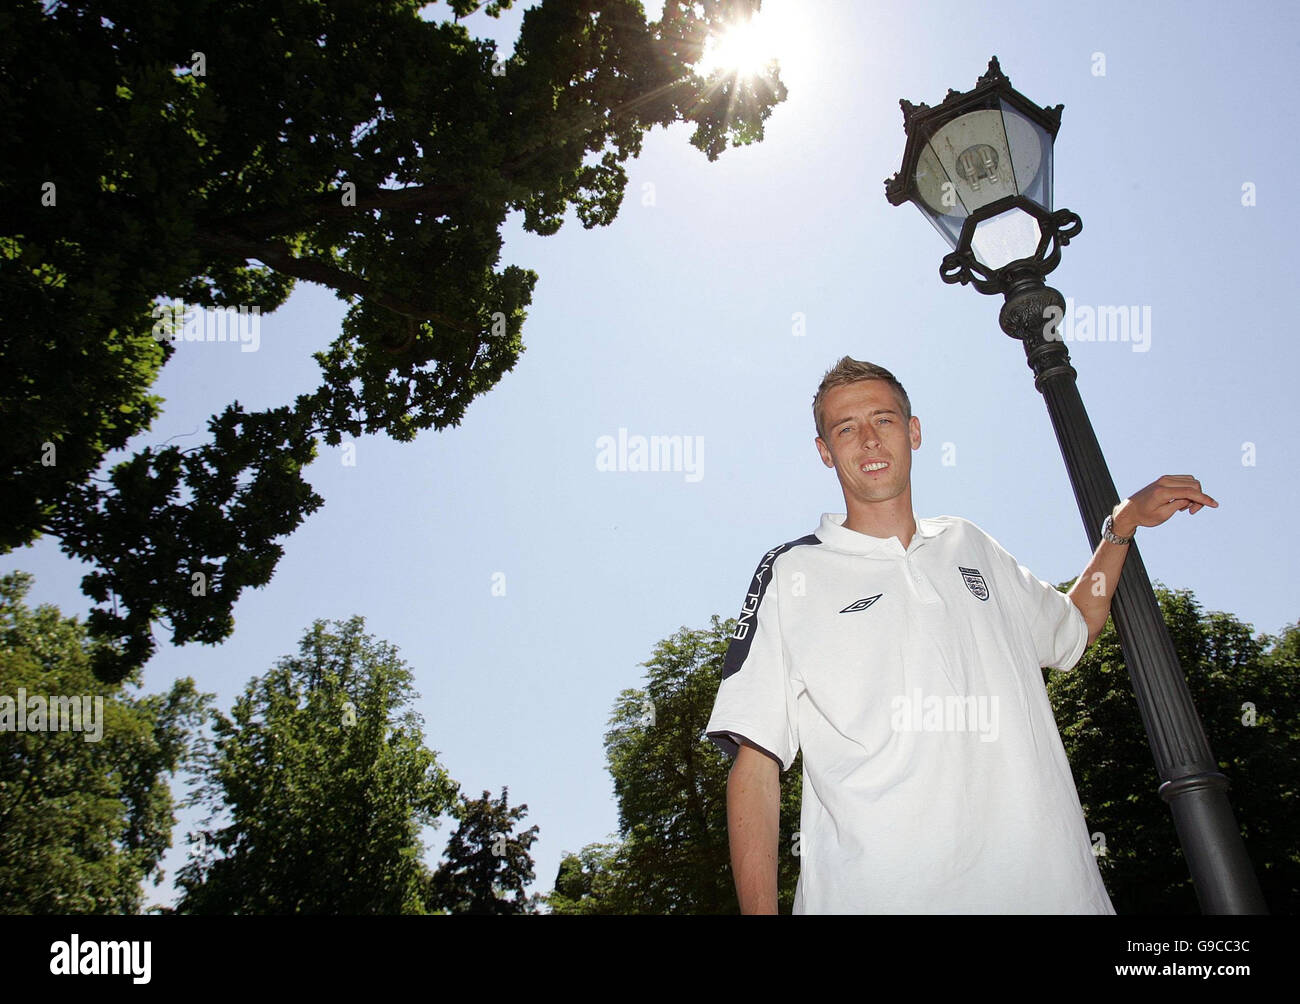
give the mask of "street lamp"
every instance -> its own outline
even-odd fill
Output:
[[[1081,399],[1067,349],[1056,328],[1065,311],[1065,299],[1043,280],[1059,264],[1061,249],[1082,231],[1081,219],[1069,210],[1053,210],[1052,155],[1063,106],[1042,109],[1014,90],[994,57],[971,92],[952,91],[934,108],[901,100],[907,138],[901,171],[884,183],[890,203],[914,202],[954,249],[941,261],[940,276],[947,283],[972,284],[980,293],[1005,295],[998,321],[1004,332],[1022,342],[1039,391],[1045,399],[1091,547],[1097,548],[1103,519],[1120,500]],[[1161,782],[1159,792],[1169,805],[1203,913],[1263,913],[1267,910],[1226,795],[1228,783],[1208,745],[1136,544],[1131,544],[1112,603],[1112,613]]]

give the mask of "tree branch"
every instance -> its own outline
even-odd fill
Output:
[[[350,295],[355,295],[403,316],[434,321],[460,331],[475,333],[468,325],[430,309],[426,306],[394,297],[378,289],[371,283],[333,265],[314,259],[295,257],[287,246],[278,242],[256,242],[225,233],[199,233],[196,238],[201,245],[220,254],[258,260],[286,275],[324,285]]]
[[[418,210],[438,216],[450,213],[457,200],[469,192],[466,186],[426,185],[392,189],[382,188],[366,192],[358,192],[355,205],[343,205],[340,191],[329,191],[305,200],[291,210],[279,212],[257,210],[208,221],[207,225],[218,231],[255,239],[305,230],[325,219],[351,217],[368,210]]]

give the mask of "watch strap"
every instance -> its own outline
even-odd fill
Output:
[[[1114,533],[1113,528],[1113,514],[1109,514],[1105,519],[1102,525],[1101,535],[1105,540],[1118,545],[1125,545],[1129,543],[1133,540],[1133,535],[1126,537],[1122,537]]]

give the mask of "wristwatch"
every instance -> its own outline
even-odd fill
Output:
[[[1113,514],[1107,516],[1102,524],[1101,535],[1104,539],[1114,544],[1121,545],[1128,545],[1133,539],[1133,535],[1126,537],[1117,536],[1113,531]]]

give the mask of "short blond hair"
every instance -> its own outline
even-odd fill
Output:
[[[893,389],[902,409],[905,422],[911,419],[910,401],[904,388],[890,371],[872,363],[856,360],[846,355],[827,371],[820,384],[813,401],[814,420],[819,439],[826,440],[823,422],[822,406],[825,395],[834,388],[867,380],[883,380]]]

